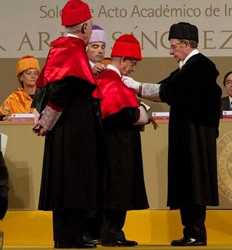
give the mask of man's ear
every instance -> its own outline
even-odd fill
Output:
[[[83,34],[86,34],[87,28],[87,23],[84,23],[81,30]]]
[[[124,57],[122,57],[121,60],[123,62],[125,62],[126,58]]]
[[[186,47],[190,47],[190,42],[187,40],[184,41],[184,42],[186,46]]]

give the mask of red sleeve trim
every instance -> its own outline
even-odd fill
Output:
[[[48,101],[47,105],[50,107],[54,110],[58,112],[62,112],[64,109],[65,108],[58,107],[56,106],[52,103]]]

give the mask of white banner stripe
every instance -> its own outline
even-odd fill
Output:
[[[93,18],[93,22],[103,27],[107,33],[107,50],[106,55],[109,56],[114,41],[121,33],[133,33],[141,43],[143,57],[165,57],[169,56],[168,30],[172,24],[182,21],[189,22],[195,25],[199,28],[199,50],[208,56],[231,56],[232,48],[232,0],[223,0],[219,1],[213,0],[198,0],[192,1],[180,0],[176,1],[170,0],[132,0],[85,0],[90,6]],[[67,0],[17,0],[0,0],[0,58],[17,58],[24,54],[32,54],[40,58],[46,58],[50,42],[60,36],[64,35],[64,29],[60,23],[60,12]]]

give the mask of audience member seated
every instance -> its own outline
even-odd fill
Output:
[[[29,55],[27,55],[20,58],[17,64],[16,75],[19,81],[20,87],[10,94],[9,96],[3,103],[0,107],[0,118],[5,120],[8,117],[12,115],[12,113],[33,113],[34,109],[30,107],[32,102],[36,87],[35,83],[38,77],[40,69],[39,63],[36,57]]]
[[[221,117],[224,110],[225,111],[232,110],[232,71],[231,71],[227,73],[226,74],[224,77],[223,84],[225,88],[227,95],[227,96],[222,98],[221,101]]]

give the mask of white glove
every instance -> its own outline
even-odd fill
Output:
[[[122,79],[123,83],[129,88],[135,90],[136,92],[140,92],[139,91],[141,84],[141,83],[136,81],[132,78],[127,76],[123,76]]]

